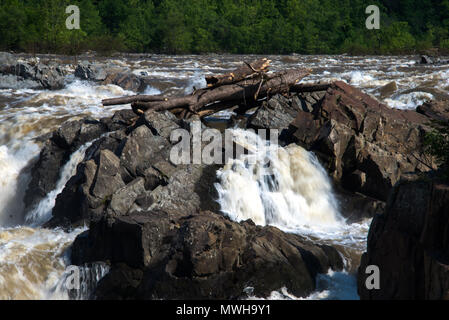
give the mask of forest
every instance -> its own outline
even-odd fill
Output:
[[[449,52],[449,0],[369,0],[277,0],[147,0],[0,0],[0,50],[19,52],[76,54],[88,50],[92,50],[105,54],[118,51],[178,54],[197,53],[334,54],[340,53],[359,54],[394,54],[418,52],[438,47],[442,52]],[[365,12],[366,6],[375,4],[380,8],[380,29],[368,30],[364,24],[368,16]],[[68,5],[77,5],[80,10],[80,30],[67,30],[65,22],[69,15],[64,11]]]

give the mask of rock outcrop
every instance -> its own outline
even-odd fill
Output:
[[[296,235],[284,233],[273,227],[257,227],[250,221],[239,224],[210,211],[187,214],[182,211],[171,212],[154,210],[137,212],[124,216],[112,218],[106,218],[91,224],[90,230],[76,239],[72,251],[72,263],[80,264],[97,261],[109,261],[113,264],[110,273],[101,280],[94,295],[98,299],[231,299],[245,296],[245,289],[250,288],[255,296],[266,296],[283,286],[297,296],[306,296],[315,289],[315,278],[318,273],[326,272],[329,268],[340,270],[343,266],[341,257],[333,247],[316,245]]]
[[[448,122],[449,120],[449,101],[430,101],[432,102],[427,102],[422,105],[417,107],[416,111],[428,117],[433,120],[438,121]]]
[[[51,134],[49,138],[45,141],[38,160],[34,165],[32,171],[32,178],[27,189],[24,200],[27,208],[33,207],[50,192],[55,189],[57,181],[59,180],[61,168],[66,164],[72,154],[84,144],[98,138],[103,134],[107,132],[125,128],[135,116],[131,110],[118,111],[112,118],[106,118],[99,121],[87,118],[82,120],[64,122],[60,128]],[[111,142],[113,138],[105,139],[107,144]]]
[[[64,86],[65,78],[64,80],[65,73],[59,66],[49,65],[37,62],[35,63],[24,62],[16,59],[13,55],[6,53],[1,53],[0,58],[0,88],[21,88],[44,89],[60,89]]]
[[[128,119],[121,111],[111,118],[99,121],[108,133],[97,139],[86,152],[84,160],[78,165],[77,172],[67,183],[62,193],[58,195],[51,219],[45,226],[71,228],[85,224],[90,224],[90,229],[78,237],[72,247],[72,263],[82,265],[95,262],[107,262],[112,270],[99,284],[94,294],[97,299],[116,299],[139,298],[151,299],[234,298],[242,297],[250,291],[257,296],[266,296],[284,286],[295,295],[306,296],[315,289],[315,279],[318,273],[343,269],[343,260],[337,250],[329,246],[316,244],[297,235],[287,234],[274,227],[260,227],[249,221],[242,223],[233,222],[219,213],[214,186],[217,166],[193,164],[175,165],[170,161],[169,151],[173,143],[169,140],[172,130],[178,128],[190,129],[189,122],[177,120],[170,112],[148,112],[132,123],[124,126],[119,125],[118,119]],[[73,123],[67,123],[46,142],[55,144],[60,152],[75,148],[75,141],[81,141],[78,127]],[[34,167],[36,172],[51,164],[41,155],[42,161]],[[42,175],[34,181],[45,180]]]
[[[424,177],[410,176],[397,184],[391,195],[385,213],[375,216],[369,232],[367,252],[363,255],[358,274],[358,289],[361,299],[449,299],[449,185],[439,181],[434,177]],[[371,265],[379,266],[380,275],[380,289],[368,290],[365,284],[367,277],[366,268]]]
[[[332,84],[320,101],[314,105],[312,112],[299,111],[295,119],[290,125],[287,137],[292,138],[292,142],[298,143],[317,154],[332,177],[347,190],[360,193],[385,202],[390,191],[403,174],[409,172],[425,172],[435,168],[434,162],[425,155],[422,145],[424,135],[428,128],[429,118],[416,112],[392,109],[380,103],[372,97],[345,83],[339,81]]]
[[[75,76],[83,80],[102,81],[106,80],[107,74],[104,68],[95,64],[91,64],[86,61],[82,61],[84,62],[79,63],[75,70]]]

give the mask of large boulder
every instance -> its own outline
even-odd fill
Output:
[[[79,264],[96,261],[111,261],[111,271],[99,284],[94,296],[98,299],[229,299],[243,297],[248,290],[257,296],[268,296],[272,291],[284,287],[297,296],[306,296],[315,289],[315,278],[318,273],[326,272],[330,269],[339,270],[343,267],[343,262],[337,251],[332,247],[314,244],[297,235],[287,234],[274,227],[259,227],[248,221],[240,224],[232,222],[220,215],[210,212],[201,212],[189,215],[182,211],[176,212],[168,212],[155,210],[135,213],[121,217],[105,219],[91,225],[90,230],[76,239],[72,251],[72,263]]]
[[[51,90],[63,88],[65,83],[65,73],[58,65],[52,66],[41,63],[30,63],[17,60],[12,55],[3,53],[0,56],[0,87],[5,88],[15,88],[51,89]]]
[[[300,110],[288,130],[289,134],[283,136],[288,138],[290,142],[295,142],[316,153],[333,179],[341,184],[345,189],[361,193],[379,200],[386,201],[390,191],[403,174],[409,172],[424,172],[436,167],[431,158],[425,155],[423,144],[423,137],[429,129],[429,118],[417,112],[392,109],[382,104],[370,96],[343,82],[337,81],[330,86],[322,100],[314,106],[311,112]]]
[[[361,299],[449,299],[449,185],[430,177],[418,177],[414,175],[403,179],[393,190],[386,209],[384,213],[376,216],[373,221],[369,232],[367,252],[363,255],[358,274],[358,289]],[[376,290],[368,290],[366,286],[367,275],[366,270],[369,265],[378,266],[380,271],[380,288]]]
[[[143,91],[146,87],[146,83],[141,79],[137,76],[131,73],[118,72],[116,73],[114,72],[107,75],[102,84],[113,84],[119,86],[123,89],[138,92]]]
[[[47,225],[52,227],[57,226],[72,227],[98,220],[104,215],[111,216],[122,216],[133,210],[175,210],[193,214],[201,210],[218,210],[215,190],[212,186],[216,180],[216,167],[202,164],[196,165],[190,164],[176,165],[170,161],[170,151],[172,144],[170,140],[171,131],[180,128],[181,122],[169,112],[148,112],[127,126],[127,114],[122,110],[108,120],[104,119],[99,122],[107,128],[114,128],[123,124],[127,127],[97,139],[87,151],[83,161],[79,164],[76,174],[69,180],[61,194],[57,198],[53,213],[53,217]],[[54,140],[65,149],[78,139],[77,135],[80,130],[75,128],[68,130],[66,124],[53,135],[59,138]],[[46,181],[40,175],[36,182]],[[61,129],[65,134],[59,134]],[[41,164],[38,168],[45,167]]]
[[[449,101],[445,100],[446,101],[436,101],[426,102],[422,105],[417,107],[416,111],[436,121],[442,121],[449,122]]]
[[[248,120],[248,127],[255,129],[277,129],[281,131],[288,128],[290,124],[297,116],[300,111],[312,112],[316,104],[321,101],[324,95],[324,92],[314,92],[310,93],[293,94],[290,98],[279,94],[274,96],[266,102],[264,102]]]
[[[80,63],[76,66],[75,72],[75,76],[79,78],[84,80],[99,81],[103,81],[107,78],[107,74],[104,68],[100,66],[93,64],[88,63],[90,62],[84,61]]]

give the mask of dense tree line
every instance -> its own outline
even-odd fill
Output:
[[[33,52],[58,52],[71,54],[89,49],[105,52],[110,51],[185,53],[219,52],[240,53],[354,53],[400,53],[437,47],[449,50],[449,0],[372,0],[368,2],[359,0],[164,0],[0,0],[0,49]],[[366,15],[365,10],[369,4],[377,4],[381,10],[381,26],[379,30],[367,30],[365,26]],[[68,30],[65,25],[66,18],[65,7],[71,4],[79,5],[81,15],[81,30]]]

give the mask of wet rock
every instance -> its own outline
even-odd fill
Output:
[[[423,64],[431,64],[433,63],[433,59],[426,55],[422,55],[424,56],[421,56],[420,63]]]
[[[151,129],[153,133],[162,137],[163,137],[169,141],[170,139],[171,133],[175,130],[180,128],[179,121],[171,112],[167,111],[162,112],[148,111],[144,115],[145,124]]]
[[[325,92],[310,92],[294,94],[288,98],[278,94],[274,96],[266,102],[259,108],[256,111],[248,120],[248,127],[255,129],[278,129],[280,130],[288,128],[290,123],[296,118],[299,112],[303,112],[312,113],[317,104],[323,99]]]
[[[114,73],[108,74],[104,81],[103,80],[102,84],[113,84],[122,87],[123,89],[138,92],[142,91],[145,89],[146,85],[140,78],[131,73],[122,73],[118,72],[120,73]]]
[[[12,55],[8,53],[0,53],[0,87],[5,88],[17,89],[20,88],[45,89],[59,89],[64,87],[64,71],[58,66],[60,65],[52,66],[37,62],[36,63],[19,61]]]
[[[10,66],[12,66],[16,64],[16,59],[13,54],[6,52],[0,52],[0,72],[3,72],[4,69]]]
[[[125,186],[117,190],[112,196],[111,201],[109,205],[110,213],[114,215],[125,215],[130,209],[138,197],[145,192],[145,179],[139,177],[131,182]]]
[[[394,299],[449,299],[449,231],[449,213],[447,209],[449,205],[449,185],[439,182],[437,178],[421,177],[411,175],[403,179],[395,188],[392,193],[384,213],[375,217],[370,228],[367,252],[363,255],[362,260],[358,273],[358,289],[361,299],[385,300]],[[365,271],[368,265],[377,265],[380,270],[380,290],[368,290],[365,285],[367,275]]]
[[[248,123],[248,127],[256,129],[268,128],[271,129],[283,129],[287,128],[294,118],[299,110],[299,106],[297,104],[296,109],[292,107],[290,101],[286,98],[281,95],[276,95],[267,102],[264,102],[262,106],[249,118]]]
[[[141,125],[132,132],[124,141],[124,146],[120,158],[121,165],[125,171],[125,177],[128,173],[131,177],[144,176],[145,170],[151,166],[152,164],[161,160],[168,159],[169,148],[168,147],[168,141],[160,136],[153,135],[150,128],[144,125]]]
[[[425,155],[422,143],[425,132],[431,129],[427,126],[430,119],[416,112],[392,109],[380,103],[370,96],[343,82],[338,81],[332,84],[321,101],[316,105],[312,113],[298,112],[296,119],[290,124],[287,137],[289,143],[295,142],[316,153],[334,180],[340,183],[347,189],[383,201],[387,200],[389,192],[404,173],[411,172],[424,172],[435,166]]]
[[[0,74],[0,88],[3,89],[42,89],[41,84],[37,81],[27,79],[27,80],[24,79],[11,74]]]
[[[449,101],[432,101],[430,102],[426,102],[422,105],[417,107],[417,112],[422,114],[425,115],[431,119],[438,121],[449,121]]]
[[[341,258],[334,248],[315,245],[296,235],[284,233],[273,227],[258,227],[249,221],[241,224],[230,221],[220,215],[208,211],[186,216],[184,212],[173,212],[151,211],[97,222],[93,224],[87,236],[77,238],[73,246],[72,261],[77,264],[87,261],[109,260],[112,264],[110,276],[106,276],[100,283],[94,295],[100,299],[131,297],[149,299],[200,299],[211,298],[231,299],[245,296],[244,289],[249,286],[254,288],[254,294],[258,296],[267,296],[273,291],[285,286],[292,293],[298,296],[306,296],[315,289],[315,278],[318,272],[326,272],[329,268],[340,270],[343,266]],[[121,274],[123,270],[133,271],[140,270],[139,277],[121,277],[118,282],[116,271]]]
[[[395,92],[399,89],[398,88],[397,85],[395,81],[393,81],[379,88],[379,91],[382,96],[382,97],[386,97],[390,96]]]
[[[55,189],[60,176],[61,169],[67,162],[73,153],[86,143],[95,140],[108,131],[108,127],[102,122],[88,118],[76,121],[68,121],[63,123],[58,130],[47,136],[38,159],[31,170],[32,177],[25,194],[24,201],[27,209],[37,205],[42,198]],[[119,142],[112,137],[104,137],[87,150],[86,154],[92,156],[98,156],[98,148],[108,146],[112,149],[118,148]],[[125,127],[122,124],[121,128]]]
[[[87,61],[82,61],[84,62],[79,63],[76,68],[75,71],[75,76],[79,78],[84,80],[99,81],[103,81],[106,79],[107,75],[106,71],[100,66],[93,64],[88,63]]]
[[[32,177],[25,194],[24,201],[26,207],[31,208],[37,205],[41,199],[42,199],[50,192],[56,188],[56,184],[59,178],[60,174],[58,169],[62,167],[67,161],[70,153],[66,150],[62,149],[51,140],[47,140],[40,153],[38,160],[34,165],[31,172]]]
[[[96,178],[91,187],[92,193],[97,198],[105,200],[112,196],[115,191],[124,185],[120,173],[120,161],[118,157],[112,152],[106,149],[101,151],[97,161],[97,167]]]

